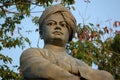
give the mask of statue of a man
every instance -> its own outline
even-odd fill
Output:
[[[23,77],[27,80],[113,80],[113,78],[111,74],[105,71],[97,70],[95,70],[90,67],[82,61],[72,57],[73,56],[68,55],[66,51],[66,43],[69,41],[71,41],[75,33],[76,21],[74,17],[68,9],[61,5],[54,5],[52,6],[51,6],[44,11],[39,20],[39,28],[41,37],[44,41],[44,45],[45,44],[43,49],[37,48],[32,48],[25,50],[22,54],[20,58],[20,65],[23,73]]]

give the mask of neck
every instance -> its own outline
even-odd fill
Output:
[[[61,39],[45,39],[44,41],[45,45],[50,45],[60,47],[64,47],[65,48],[67,42]]]
[[[66,51],[65,47],[61,46],[63,47],[59,46],[58,46],[50,44],[46,44],[44,47],[44,48],[52,51],[58,53],[66,53]]]

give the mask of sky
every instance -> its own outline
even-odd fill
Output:
[[[92,22],[93,24],[93,22],[97,24],[98,23],[100,23],[102,25],[106,25],[110,24],[106,21],[109,20],[110,20],[111,23],[113,23],[113,21],[120,21],[120,0],[91,0],[91,2],[87,4],[87,3],[84,2],[84,0],[76,0],[76,4],[75,2],[74,6],[76,10],[75,11],[71,10],[71,11],[75,17],[77,21],[77,23],[81,23],[83,22],[83,18],[84,18],[84,22],[87,23]],[[36,27],[39,27],[35,25],[34,25],[31,20],[32,19],[27,18],[22,21],[22,24],[18,25],[18,26],[22,27],[22,28],[21,32],[24,37],[28,37],[30,40],[32,44],[30,45],[33,47],[37,47],[37,45],[38,39],[39,41],[39,46],[41,49],[44,45],[43,42],[43,40],[39,39],[39,37],[39,33],[37,32],[35,32]],[[0,52],[2,53],[6,53],[3,55],[6,55],[12,58],[13,60],[13,65],[19,65],[20,56],[25,49],[29,48],[29,45],[27,44],[24,45],[26,46],[23,50],[17,47],[17,48],[8,49],[4,49],[4,50]],[[37,13],[32,13],[32,16],[40,16],[41,14],[41,12]],[[42,8],[37,8],[37,10],[41,11],[45,10]],[[28,33],[24,32],[28,30],[31,30],[32,32],[28,34]],[[94,64],[94,67],[92,68],[97,68]],[[18,31],[14,32],[17,33],[17,32]],[[120,31],[120,28],[119,29]]]

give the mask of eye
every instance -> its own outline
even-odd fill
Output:
[[[51,26],[55,25],[55,22],[54,21],[50,21],[46,24],[49,26]]]
[[[63,27],[66,27],[66,25],[67,27],[66,22],[62,22],[59,24]]]

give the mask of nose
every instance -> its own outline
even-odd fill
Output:
[[[61,28],[59,24],[58,23],[55,27],[55,30],[61,30]]]

